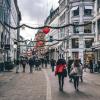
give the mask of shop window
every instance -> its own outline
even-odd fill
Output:
[[[78,58],[79,58],[79,52],[72,52],[72,55],[73,59]]]
[[[73,40],[72,38],[72,48],[79,48],[79,39],[78,38],[74,38]]]

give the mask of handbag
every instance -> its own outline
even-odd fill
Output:
[[[74,76],[77,75],[77,68],[74,67],[71,71],[70,74],[70,76]]]
[[[64,77],[67,77],[67,69],[65,68],[64,67],[63,72]]]

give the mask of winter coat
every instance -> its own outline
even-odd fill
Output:
[[[38,66],[41,64],[41,61],[38,59],[35,60],[35,65]]]
[[[70,74],[77,73],[76,75],[78,76],[82,76],[83,74],[83,69],[81,64],[79,64],[78,68],[76,65],[75,67],[73,63],[72,65]]]
[[[56,75],[59,73],[63,73],[65,66],[66,68],[66,63],[65,59],[58,59],[57,63],[56,64],[55,76]]]
[[[29,65],[32,66],[33,64],[33,59],[29,59]]]

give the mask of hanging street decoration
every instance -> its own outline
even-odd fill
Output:
[[[42,29],[43,33],[48,34],[50,32],[50,28],[49,27],[45,27]]]
[[[38,44],[38,46],[43,46],[43,41],[39,41]]]
[[[2,23],[1,19],[0,22],[4,28],[6,26],[12,29],[16,29],[15,30],[20,28],[25,27],[32,29],[43,29],[47,28],[45,29],[49,28],[48,30],[51,31],[49,30],[50,28],[55,29],[58,29],[67,27],[72,26],[76,26],[80,27],[85,26],[92,24],[92,22],[91,21],[87,23],[77,25],[72,23],[63,25],[61,26],[47,26],[33,27],[26,24],[23,24],[16,27],[14,27],[6,23],[7,22]]]

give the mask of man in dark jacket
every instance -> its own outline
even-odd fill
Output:
[[[70,81],[69,79],[70,83],[72,80],[70,76],[71,67],[73,62],[72,58],[71,60],[69,56],[68,61],[68,74]]]
[[[93,73],[93,60],[90,60],[89,63],[90,69],[90,73]]]
[[[56,63],[57,62],[53,59],[51,59],[50,64],[51,64],[52,72],[54,71],[54,67]]]
[[[44,65],[44,58],[41,58],[41,59],[42,69]]]
[[[36,58],[35,61],[36,70],[39,70],[39,65],[40,67],[41,62],[39,58]]]
[[[33,68],[32,70],[33,64],[33,59],[31,57],[29,60],[30,72],[31,73],[33,72]]]
[[[45,69],[46,67],[47,69],[47,62],[48,64],[47,58],[44,58]]]

